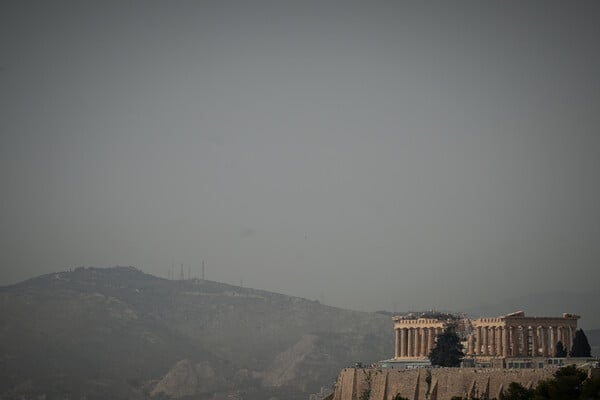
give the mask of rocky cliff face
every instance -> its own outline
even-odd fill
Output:
[[[383,369],[362,369],[348,368],[341,371],[336,384],[333,400],[359,400],[364,392],[369,392],[369,399],[376,400],[391,400],[397,395],[412,400],[426,399],[433,400],[450,400],[455,397],[466,398],[499,398],[502,391],[508,388],[511,382],[517,382],[528,388],[533,387],[540,381],[551,378],[555,370],[550,368],[544,369],[490,369],[455,368]]]
[[[47,398],[108,398],[187,398],[238,397],[243,399],[302,398],[333,382],[340,369],[357,361],[372,361],[389,357],[393,352],[391,320],[383,315],[350,311],[326,306],[314,301],[208,281],[170,281],[145,274],[132,268],[88,268],[42,276],[16,285],[0,288],[0,398],[32,397],[45,394]]]

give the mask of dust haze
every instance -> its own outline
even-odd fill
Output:
[[[494,305],[510,298],[555,292],[598,293],[600,250],[600,134],[600,52],[600,8],[598,2],[315,2],[311,1],[193,2],[45,2],[5,1],[0,4],[0,220],[0,285],[8,285],[36,275],[81,266],[131,265],[166,278],[171,265],[189,265],[197,277],[204,259],[207,279],[320,300],[326,304],[357,310],[466,309],[474,303]]]

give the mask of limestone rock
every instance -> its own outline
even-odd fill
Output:
[[[296,376],[297,369],[304,360],[307,355],[315,351],[316,345],[318,338],[316,335],[303,335],[299,341],[289,349],[278,355],[263,378],[263,385],[267,386],[278,387],[284,386],[294,380]]]
[[[216,374],[208,362],[202,362],[195,365],[190,361],[186,359],[177,362],[173,368],[160,380],[151,393],[152,397],[161,393],[173,398],[179,398],[193,395],[201,391],[206,391],[213,387],[216,379]]]

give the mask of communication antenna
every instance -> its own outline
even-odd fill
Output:
[[[192,264],[188,265],[188,280],[191,280],[191,265]]]
[[[174,280],[174,263],[172,263],[171,270],[170,279]]]
[[[205,264],[204,260],[202,260],[202,264],[201,277],[202,280],[205,280]]]
[[[180,280],[184,280],[185,279],[184,272],[184,266],[185,265],[181,264],[180,275]]]

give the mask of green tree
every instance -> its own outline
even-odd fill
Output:
[[[430,351],[429,358],[433,366],[434,365],[446,367],[456,367],[460,366],[461,361],[464,356],[463,347],[458,336],[451,327],[447,327],[442,334],[437,336],[437,342],[435,347]]]
[[[562,342],[560,341],[558,341],[556,345],[555,356],[556,357],[565,357],[567,356],[567,352]]]
[[[584,382],[582,386],[581,397],[582,400],[600,400],[600,376],[595,378],[589,378]]]
[[[535,390],[534,400],[575,400],[579,399],[582,391],[583,382],[586,380],[587,376],[586,372],[577,368],[573,365],[560,368],[554,375],[555,378],[539,382]]]
[[[570,354],[571,357],[591,357],[591,348],[589,344],[586,336],[582,329],[578,329],[575,333],[575,336],[573,340],[573,343]]]
[[[533,399],[535,392],[533,389],[528,389],[519,383],[515,382],[511,382],[507,390],[500,393],[500,400],[528,400]]]
[[[393,398],[392,400],[409,400],[406,398],[401,396],[400,393],[397,393]]]
[[[548,380],[539,381],[535,389],[534,394],[534,400],[542,400],[551,399],[550,390],[551,392],[551,386],[553,381],[552,379],[548,379]]]

